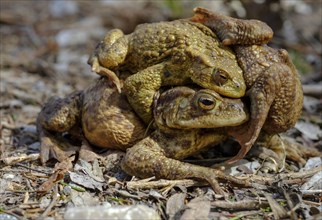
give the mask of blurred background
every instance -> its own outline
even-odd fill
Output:
[[[304,85],[321,86],[321,78],[322,30],[321,26],[322,8],[322,0],[224,0],[204,1],[164,0],[113,1],[109,0],[85,1],[53,0],[44,1],[38,0],[17,0],[11,1],[1,0],[0,14],[1,56],[0,70],[1,74],[0,90],[1,96],[0,109],[1,125],[0,129],[1,133],[0,143],[3,151],[5,145],[29,145],[35,142],[37,138],[21,138],[11,134],[21,133],[21,129],[17,131],[12,128],[22,128],[34,131],[36,117],[43,103],[51,96],[56,95],[63,96],[77,89],[84,89],[96,76],[87,64],[88,56],[109,29],[116,28],[122,29],[126,33],[131,33],[137,25],[141,23],[163,21],[191,17],[193,8],[199,6],[228,15],[241,18],[250,18],[262,20],[271,26],[275,34],[270,46],[287,49],[299,71]],[[305,109],[308,114],[316,112],[321,108],[321,96],[315,94],[306,99]]]

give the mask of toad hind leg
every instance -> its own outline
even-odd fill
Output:
[[[277,173],[283,170],[285,165],[286,154],[285,145],[282,139],[278,134],[272,135],[267,134],[264,132],[262,132],[259,138],[257,143],[258,147],[262,149],[262,151],[257,151],[258,154],[254,154],[265,161],[260,169],[261,171],[266,173],[271,172]]]
[[[209,11],[205,9],[197,7],[194,10],[195,15],[191,19],[192,21],[201,23],[213,30],[219,37],[222,41],[224,45],[243,45],[264,44],[269,42],[273,36],[273,32],[271,28],[265,23],[258,20],[245,20],[233,18],[217,13]]]
[[[307,158],[314,157],[322,157],[322,152],[319,152],[316,148],[304,146],[296,142],[293,138],[285,137],[278,135],[279,134],[270,135],[264,132],[261,134],[257,143],[262,151],[256,151],[253,155],[258,157],[264,160],[264,162],[261,168],[261,172],[268,172],[272,171],[275,172],[279,172],[283,170],[285,163],[285,159],[290,160],[298,163],[302,166],[304,166]]]
[[[302,144],[298,143],[292,138],[284,136],[283,135],[282,139],[285,145],[286,153],[286,157],[287,159],[298,163],[302,166],[304,166],[306,162],[307,159],[313,157],[321,157],[322,159],[322,152],[313,147],[303,146]]]
[[[167,157],[164,150],[152,137],[148,137],[131,148],[127,149],[126,154],[122,162],[122,169],[128,173],[143,178],[152,176],[156,176],[157,178],[176,179],[194,178],[204,180],[209,183],[216,193],[223,195],[225,194],[219,185],[217,179],[230,182],[245,187],[249,187],[252,185],[247,181],[238,179],[232,176],[224,174],[223,172],[210,168],[182,162],[178,160]],[[190,145],[191,149],[195,147],[194,145]]]

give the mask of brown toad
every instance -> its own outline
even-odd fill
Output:
[[[227,128],[214,129],[222,126],[236,126],[247,120],[247,112],[240,100],[224,99],[213,91],[205,89],[196,91],[186,87],[177,87],[162,93],[159,98],[156,95],[153,109],[156,127],[155,131],[144,138],[145,128],[143,124],[131,109],[124,95],[117,92],[116,88],[104,77],[95,82],[84,92],[78,92],[64,99],[50,99],[44,107],[38,117],[38,125],[41,141],[41,156],[42,162],[46,162],[49,152],[56,154],[57,159],[64,159],[67,155],[60,151],[59,146],[62,142],[56,143],[53,133],[70,132],[72,127],[81,126],[87,139],[92,143],[104,148],[128,149],[122,164],[123,169],[130,174],[140,177],[154,176],[171,179],[194,178],[207,180],[218,193],[223,193],[217,182],[218,179],[249,187],[249,183],[224,174],[219,171],[210,168],[198,166],[179,161],[224,140],[228,137],[225,131],[233,127]],[[302,159],[306,156],[319,155],[315,152],[308,152],[304,155],[299,154],[298,150],[291,148],[293,152],[287,150],[293,154],[286,155],[294,160]],[[272,153],[277,153],[277,159],[285,157],[285,149],[278,149]],[[263,147],[274,146],[274,139],[262,139],[265,143]],[[264,160],[267,155],[262,155]]]
[[[50,157],[54,157],[60,161],[69,154],[62,149],[64,141],[58,140],[56,133],[68,132],[76,136],[83,132],[87,140],[92,144],[102,148],[110,148],[124,150],[143,138],[146,128],[143,122],[138,118],[129,104],[126,97],[123,93],[120,94],[113,86],[112,82],[108,81],[104,76],[93,83],[86,90],[75,92],[65,98],[52,97],[45,104],[39,114],[37,121],[37,127],[41,142],[41,149],[40,158],[42,163],[45,163]]]
[[[204,88],[211,89],[224,96],[235,98],[242,97],[245,93],[245,85],[240,67],[238,66],[235,55],[229,47],[219,45],[218,38],[210,29],[204,25],[184,19],[168,22],[163,22],[148,24],[141,24],[130,34],[124,35],[122,31],[118,29],[111,30],[99,44],[88,61],[94,71],[102,75],[108,75],[120,91],[120,83],[117,73],[121,79],[126,79],[124,83],[124,89],[130,103],[138,115],[147,123],[152,120],[151,106],[154,94],[161,86],[185,85],[193,82]]]
[[[195,15],[191,20],[204,24],[216,33],[225,45],[233,45],[240,67],[243,69],[244,77],[247,88],[247,96],[249,96],[251,103],[251,117],[249,122],[229,132],[241,145],[241,151],[229,162],[233,162],[243,157],[249,150],[256,140],[261,130],[268,134],[273,135],[274,140],[274,135],[287,130],[294,126],[300,116],[303,102],[303,94],[299,75],[296,70],[286,51],[282,49],[273,49],[263,44],[269,42],[273,35],[272,30],[264,23],[256,20],[246,21],[229,17],[200,8],[195,8]],[[283,148],[281,141],[280,146],[273,146],[277,148]],[[262,44],[264,45],[248,45],[250,44]]]
[[[199,166],[187,163],[181,162],[182,159],[207,149],[227,139],[227,132],[234,127],[217,128],[220,120],[224,119],[223,123],[230,117],[234,118],[233,114],[240,115],[235,122],[231,121],[230,125],[239,123],[240,116],[244,115],[245,111],[239,101],[220,97],[215,92],[205,89],[197,91],[187,88],[178,87],[162,93],[160,97],[156,100],[153,106],[154,118],[157,129],[147,137],[137,143],[132,147],[127,150],[126,155],[122,162],[122,168],[130,174],[143,178],[153,176],[170,179],[195,178],[205,180],[209,183],[217,193],[224,194],[222,190],[219,186],[217,180],[229,181],[233,183],[247,187],[251,185],[251,181],[246,180],[242,181],[224,174],[220,171],[206,167]],[[285,157],[297,161],[309,156],[321,156],[320,152],[309,150],[302,153],[291,144],[284,142],[287,151],[279,146],[283,145],[282,139],[276,135],[271,137],[263,132],[258,140],[258,144],[264,144],[254,156],[265,159],[261,170],[266,171],[275,165],[270,161],[266,160],[271,158],[280,163],[284,164]]]

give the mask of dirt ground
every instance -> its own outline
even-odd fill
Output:
[[[40,145],[36,129],[36,118],[43,105],[48,98],[55,95],[63,97],[74,91],[86,88],[98,76],[92,72],[87,62],[89,55],[108,30],[118,28],[129,34],[140,23],[163,21],[192,16],[192,7],[201,6],[236,17],[259,19],[268,23],[273,29],[275,34],[270,46],[287,49],[300,74],[305,96],[302,115],[296,126],[282,135],[295,145],[299,144],[303,150],[314,149],[322,152],[322,20],[322,1],[307,0],[287,1],[277,0],[249,1],[245,0],[187,1],[180,0],[148,1],[71,1],[55,0],[47,1],[17,0],[11,1],[1,0],[0,15],[1,53],[0,80],[0,219],[63,219],[66,211],[74,206],[94,206],[107,204],[113,206],[143,204],[155,210],[160,219],[322,219],[322,159],[318,157],[306,158],[300,161],[287,161],[285,170],[278,175],[257,173],[251,165],[263,163],[257,158],[246,157],[241,163],[231,168],[226,167],[226,172],[245,178],[252,178],[260,183],[252,188],[236,188],[227,183],[221,185],[229,195],[229,199],[225,199],[218,195],[207,185],[190,180],[172,181],[151,179],[141,180],[127,176],[119,167],[123,152],[109,151],[89,162],[80,160],[75,163],[71,160],[58,164],[50,163],[46,166],[42,166],[39,161],[39,149]],[[193,161],[202,164],[212,159],[199,159]],[[139,219],[134,215],[131,219]],[[73,162],[73,167],[67,170]]]

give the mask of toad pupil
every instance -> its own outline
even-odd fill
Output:
[[[221,86],[225,84],[228,80],[227,74],[226,72],[222,70],[214,69],[213,72],[213,78],[216,84],[220,85]]]
[[[203,105],[208,106],[212,106],[214,103],[214,101],[208,98],[200,98],[200,100],[199,100]]]

